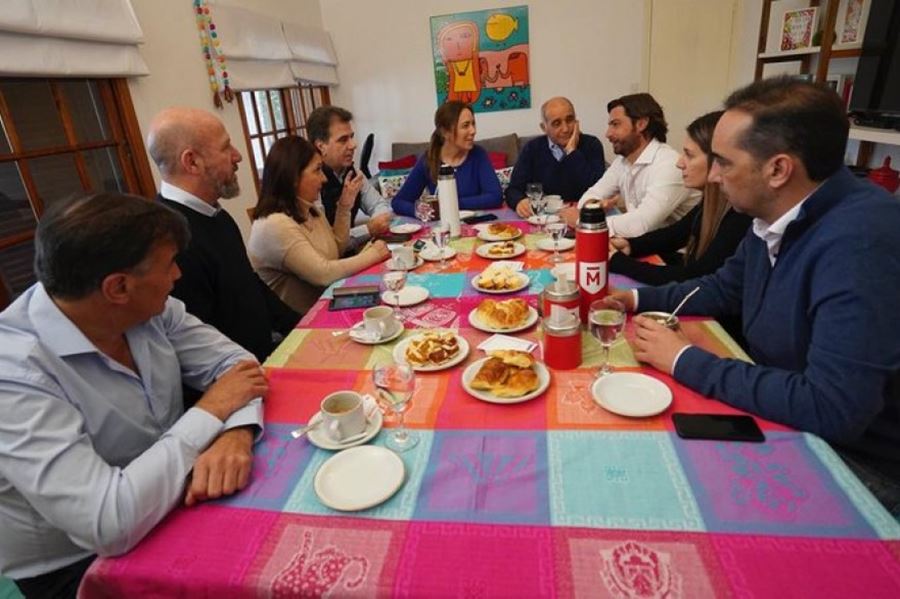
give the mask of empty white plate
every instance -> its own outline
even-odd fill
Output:
[[[440,253],[437,247],[433,245],[431,245],[424,248],[419,255],[424,260],[436,262],[441,260]],[[457,255],[457,250],[451,247],[445,247],[443,250],[443,254],[444,260],[449,260],[453,258]]]
[[[393,496],[402,485],[405,475],[405,467],[399,456],[394,452],[379,446],[364,445],[339,452],[322,464],[314,477],[314,489],[318,497],[323,504],[333,509],[343,511],[355,511],[367,509],[378,505]]]
[[[647,417],[659,414],[666,410],[672,402],[672,394],[670,389],[659,380],[644,374],[633,372],[614,372],[596,380],[592,386],[591,391],[594,399],[602,408],[619,415],[629,417]]]
[[[396,234],[411,234],[417,232],[422,229],[422,225],[417,223],[404,223],[396,225],[390,227],[390,232]]]
[[[554,244],[552,238],[542,238],[536,244],[537,248],[545,251],[552,252],[554,251]],[[558,241],[558,248],[560,252],[569,250],[575,247],[575,241],[567,238],[563,238]]]
[[[392,291],[386,291],[381,294],[381,298],[384,303],[391,306],[396,305],[402,307],[414,305],[422,302],[428,299],[429,295],[428,289],[418,286],[405,286],[399,293],[399,304],[397,301],[397,294]]]

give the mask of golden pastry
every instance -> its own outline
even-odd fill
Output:
[[[460,351],[458,339],[454,333],[447,331],[428,331],[417,337],[413,338],[406,348],[405,355],[408,362],[415,366],[436,366],[444,363],[455,357]]]
[[[527,319],[529,315],[529,308],[526,301],[518,298],[500,301],[490,300],[490,299],[483,301],[476,309],[478,315],[482,322],[489,327],[497,329],[507,329],[516,327],[522,325]]]

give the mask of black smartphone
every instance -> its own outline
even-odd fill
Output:
[[[424,239],[420,239],[415,242],[414,242],[412,247],[413,247],[414,252],[420,252],[426,247],[427,243]]]
[[[731,441],[764,442],[766,438],[753,418],[745,415],[694,414],[674,413],[672,419],[678,436],[685,439],[702,439]]]
[[[332,298],[329,304],[329,310],[333,311],[349,309],[366,308],[375,306],[380,303],[380,297],[378,285],[360,285],[358,286],[345,286],[334,289]]]
[[[472,224],[497,220],[497,215],[487,213],[489,214],[479,214],[463,218],[461,221],[471,225]]]

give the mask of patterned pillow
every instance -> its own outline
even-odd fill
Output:
[[[510,166],[505,168],[494,170],[497,176],[503,190],[505,192],[506,189],[510,182],[511,175],[514,167]]]
[[[379,187],[381,194],[385,199],[390,200],[397,194],[407,178],[412,169],[393,169],[379,172],[377,178]]]

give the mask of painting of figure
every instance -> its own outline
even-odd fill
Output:
[[[459,100],[471,104],[476,112],[484,112],[530,108],[530,52],[528,40],[528,6],[506,8],[460,13],[431,17],[431,29],[437,105],[449,100]]]

